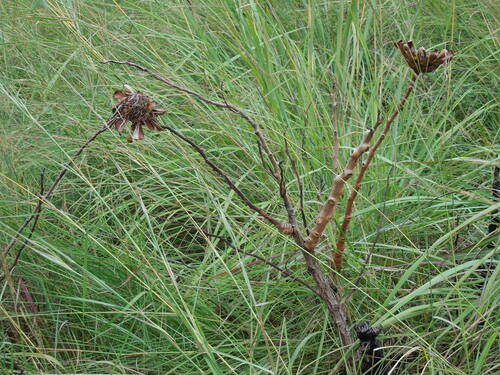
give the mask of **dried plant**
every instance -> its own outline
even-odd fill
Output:
[[[164,130],[158,121],[157,117],[167,112],[156,108],[156,103],[140,91],[134,92],[126,90],[118,90],[114,92],[114,97],[121,101],[112,108],[113,116],[108,120],[108,124],[117,128],[120,134],[125,124],[129,121],[131,122],[131,134],[128,139],[130,143],[134,140],[140,140],[144,139],[143,124],[152,130]]]
[[[159,74],[133,62],[110,60],[102,62],[131,66],[144,72],[172,88],[189,95],[203,102],[234,113],[248,123],[253,129],[262,159],[263,169],[268,169],[264,156],[268,159],[270,166],[270,174],[278,185],[278,190],[288,217],[287,221],[279,220],[252,202],[241,189],[236,186],[226,172],[216,165],[196,142],[169,125],[160,125],[158,117],[166,112],[156,108],[156,103],[140,91],[126,90],[115,91],[114,96],[121,101],[113,107],[113,114],[104,127],[88,140],[65,166],[48,191],[40,194],[39,201],[31,216],[25,220],[4,250],[2,260],[4,277],[8,277],[26,243],[22,244],[13,266],[9,268],[6,264],[7,255],[29,223],[39,216],[43,205],[50,197],[72,163],[97,136],[111,127],[115,127],[120,133],[127,122],[131,121],[131,132],[130,141],[144,139],[143,125],[152,130],[166,130],[192,147],[229,189],[233,190],[247,207],[258,214],[266,221],[272,224],[279,232],[292,237],[302,253],[308,270],[316,284],[316,289],[300,279],[301,283],[311,289],[323,300],[338,331],[343,345],[347,348],[352,346],[355,342],[354,336],[351,332],[346,301],[343,297],[342,289],[336,278],[336,273],[328,273],[322,267],[315,254],[318,244],[322,239],[327,224],[331,222],[348,180],[356,173],[356,168],[365,153],[367,155],[358,172],[354,186],[346,202],[346,207],[335,250],[332,254],[332,263],[338,273],[342,266],[342,256],[345,246],[345,238],[352,215],[353,204],[368,168],[379,146],[390,133],[391,125],[404,106],[415,87],[419,74],[431,72],[452,59],[453,52],[445,49],[440,52],[434,51],[429,54],[422,48],[416,49],[411,41],[404,43],[400,41],[396,43],[413,73],[407,88],[396,108],[387,119],[377,140],[372,145],[372,140],[377,130],[384,121],[380,117],[373,126],[365,131],[359,145],[354,149],[342,170],[339,166],[338,153],[338,134],[335,134],[334,151],[336,176],[333,180],[329,195],[319,211],[312,227],[309,232],[303,210],[303,196],[299,208],[303,216],[304,228],[300,228],[295,215],[295,208],[287,191],[283,169],[283,162],[278,160],[268,144],[265,133],[256,120],[249,115],[242,109],[225,101],[217,101],[206,97],[199,93],[165,78]],[[302,183],[285,142],[285,148],[299,185]],[[276,269],[290,277],[296,278],[289,272],[271,264]],[[332,97],[332,110],[336,112],[336,98],[335,93]],[[336,113],[332,113],[332,121],[337,132]],[[30,234],[34,231],[37,220],[35,221]]]
[[[454,52],[450,50],[444,49],[440,51],[436,49],[430,53],[426,52],[425,48],[421,47],[417,49],[411,40],[404,44],[402,40],[394,43],[394,45],[399,48],[409,67],[417,74],[424,73],[428,73],[436,70],[439,66],[450,62],[454,55]]]

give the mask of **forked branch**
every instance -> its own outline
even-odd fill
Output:
[[[334,177],[328,198],[320,209],[315,221],[314,226],[305,240],[299,231],[292,205],[288,197],[282,166],[269,147],[258,123],[249,116],[241,109],[225,101],[221,102],[210,99],[194,91],[169,80],[154,72],[133,62],[125,61],[109,60],[104,62],[131,66],[148,74],[172,88],[191,95],[203,102],[221,108],[226,109],[238,115],[251,125],[257,138],[259,150],[266,154],[272,166],[272,174],[278,183],[279,191],[288,214],[288,223],[277,220],[251,202],[221,169],[210,160],[204,150],[193,141],[170,126],[163,126],[175,136],[188,143],[204,160],[210,167],[240,198],[249,208],[258,213],[282,232],[292,236],[302,252],[309,272],[315,281],[318,288],[317,292],[328,307],[330,315],[338,330],[343,345],[349,346],[354,343],[354,338],[349,329],[348,314],[346,304],[342,298],[340,286],[335,285],[335,278],[329,278],[322,269],[320,262],[314,255],[314,251],[328,223],[332,220],[337,205],[342,195],[346,183],[352,176],[354,170],[363,154],[369,151],[368,157],[362,165],[353,190],[347,201],[347,207],[338,244],[339,251],[334,258],[339,270],[342,259],[342,251],[345,245],[345,233],[351,220],[353,203],[356,197],[367,169],[381,143],[388,134],[392,123],[403,107],[413,89],[418,74],[431,72],[440,65],[449,62],[453,56],[453,52],[446,50],[427,54],[423,48],[416,50],[411,42],[405,43],[400,41],[396,44],[415,73],[406,92],[396,109],[386,122],[383,131],[370,150],[370,145],[375,131],[380,125],[380,120],[375,126],[364,133],[360,144],[352,152],[342,172]],[[332,97],[332,123],[334,127],[334,144],[333,149],[334,169],[337,169],[338,161],[337,100],[334,93]],[[292,161],[292,168],[297,178],[298,174]],[[291,158],[287,149],[287,155]]]
[[[343,252],[345,248],[345,238],[352,216],[353,203],[356,198],[366,171],[370,164],[378,148],[389,132],[391,127],[391,124],[403,108],[415,86],[419,74],[414,73],[407,89],[396,108],[389,118],[386,122],[383,130],[376,142],[370,149],[366,159],[362,164],[353,189],[347,200],[345,211],[338,239],[336,245],[336,250],[334,256],[334,262],[335,268],[339,271],[341,268]],[[374,128],[377,129],[381,122],[379,119]]]
[[[285,223],[273,218],[261,209],[257,207],[249,200],[244,195],[230,180],[226,174],[212,162],[208,158],[202,149],[191,140],[181,134],[171,127],[165,126],[171,132],[188,143],[200,154],[213,170],[223,178],[228,185],[245,203],[249,207],[260,214],[266,220],[271,223],[282,233],[296,236],[300,236],[300,232],[295,220],[295,218],[288,194],[284,188],[285,184],[283,172],[281,168],[280,163],[272,151],[267,142],[260,125],[242,109],[224,100],[223,102],[211,99],[193,90],[178,84],[147,68],[131,61],[105,60],[102,64],[111,64],[127,65],[135,68],[148,74],[160,82],[164,83],[170,87],[193,96],[202,102],[231,111],[239,116],[251,125],[257,138],[258,147],[265,152],[272,166],[272,175],[278,184],[280,193],[289,217],[289,222]]]
[[[358,147],[354,149],[342,173],[334,178],[332,189],[327,200],[323,205],[320,210],[315,221],[315,226],[314,226],[305,242],[306,249],[310,252],[313,252],[319,240],[325,229],[326,225],[330,222],[334,215],[336,206],[341,196],[347,180],[352,177],[354,169],[360,157],[369,149],[371,140],[374,133],[374,128],[371,128],[364,133],[362,141]]]

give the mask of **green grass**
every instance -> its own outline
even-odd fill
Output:
[[[44,168],[48,185],[64,163],[109,116],[113,91],[128,84],[153,96],[169,113],[161,119],[199,142],[253,200],[278,217],[286,218],[275,184],[262,169],[252,129],[238,117],[206,105],[173,90],[131,68],[98,64],[103,58],[126,59],[142,64],[211,98],[223,98],[247,110],[262,124],[277,155],[285,160],[283,137],[287,138],[305,184],[307,218],[312,221],[332,177],[330,95],[333,78],[337,82],[341,152],[344,163],[366,127],[374,123],[379,107],[385,116],[394,108],[410,75],[392,41],[412,38],[420,46],[454,49],[456,55],[451,64],[422,79],[370,166],[355,207],[341,280],[349,293],[369,251],[374,255],[349,305],[352,322],[386,323],[383,339],[389,357],[402,363],[400,374],[493,374],[498,372],[498,238],[487,237],[487,227],[496,203],[491,198],[491,175],[499,154],[499,6],[492,0],[415,1],[217,0],[88,0],[0,1],[0,243],[6,243],[35,204],[40,173]],[[61,184],[13,274],[12,282],[0,286],[0,373],[12,374],[13,359],[30,374],[331,374],[346,355],[324,307],[311,291],[262,264],[241,267],[254,261],[201,234],[200,228],[231,238],[234,244],[286,264],[298,276],[312,283],[293,243],[249,211],[211,172],[194,151],[167,133],[146,132],[146,140],[131,144],[114,132],[107,132],[92,144]],[[287,164],[288,187],[296,201],[299,191]],[[325,240],[317,256],[327,264],[330,248]],[[23,284],[35,300],[37,311],[25,300]]]

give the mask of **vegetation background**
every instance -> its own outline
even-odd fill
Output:
[[[410,74],[392,41],[413,39],[417,45],[455,50],[453,63],[422,79],[373,162],[356,203],[342,278],[347,293],[354,289],[353,280],[365,272],[350,301],[351,320],[389,325],[383,336],[387,356],[401,363],[398,374],[498,374],[498,238],[487,237],[487,227],[497,203],[491,197],[492,170],[499,156],[499,5],[495,0],[372,0],[365,1],[295,0],[4,0],[0,1],[0,243],[6,243],[35,204],[42,169],[49,184],[65,162],[110,114],[113,91],[128,84],[153,96],[168,113],[162,119],[198,141],[256,203],[285,217],[274,182],[263,171],[251,128],[238,117],[195,101],[128,67],[98,64],[108,58],[132,60],[212,98],[223,98],[251,112],[264,126],[275,151],[283,150],[285,136],[305,184],[307,218],[312,221],[332,177],[331,91],[335,79],[340,132],[341,158],[344,162],[364,129],[374,123],[379,109],[385,114],[395,106]],[[310,280],[293,242],[256,217],[215,177],[194,151],[165,132],[147,132],[145,141],[131,143],[110,130],[93,143],[62,182],[14,272],[12,282],[0,285],[0,372],[78,374],[331,374],[343,365],[344,354],[323,305],[312,292],[300,284],[202,234],[200,227],[231,239],[235,245],[283,263],[299,277]],[[289,190],[297,197],[297,186],[288,167]],[[330,248],[327,241],[318,255],[327,264]],[[362,263],[369,252],[374,255],[365,269]]]

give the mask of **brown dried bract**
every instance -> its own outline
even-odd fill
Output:
[[[448,63],[452,59],[454,55],[453,51],[445,49],[440,51],[436,49],[429,53],[422,47],[416,49],[412,41],[405,43],[401,40],[393,44],[399,48],[408,65],[416,74],[432,72],[441,65]]]
[[[121,101],[112,108],[113,115],[108,121],[108,126],[114,126],[121,133],[124,126],[129,120],[132,123],[131,128],[131,134],[128,139],[130,141],[144,139],[143,124],[152,130],[164,130],[158,121],[157,117],[165,113],[166,110],[156,109],[156,103],[140,91],[134,92],[123,90],[118,90],[114,92],[114,97]]]

